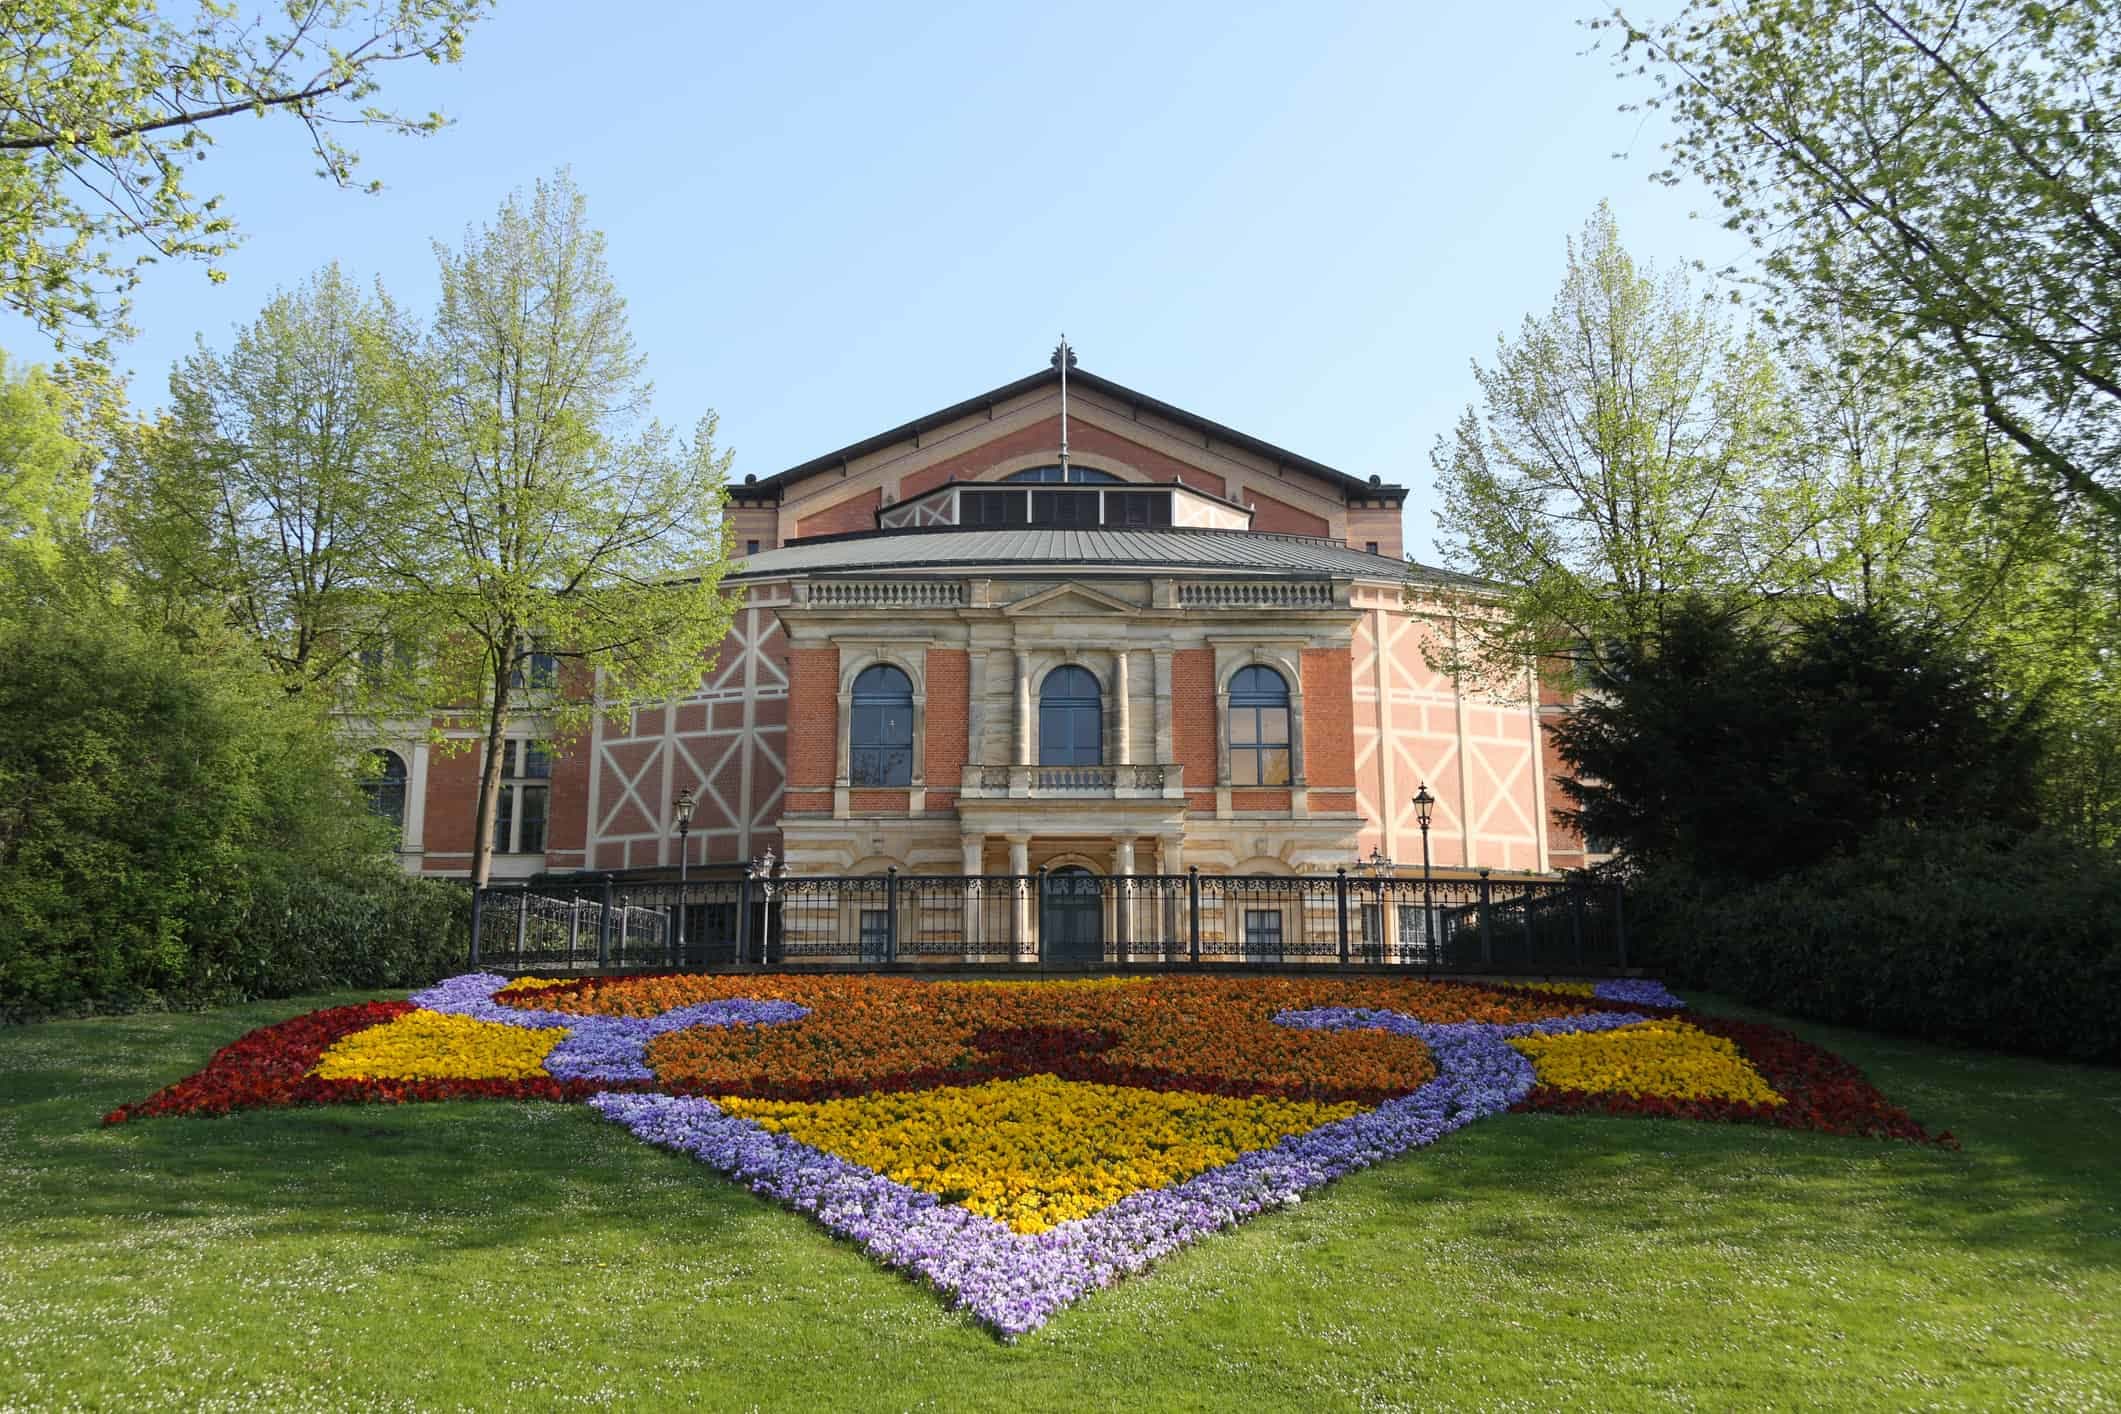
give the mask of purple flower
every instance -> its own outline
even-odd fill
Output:
[[[1661,982],[1650,979],[1612,979],[1599,982],[1594,986],[1594,995],[1602,999],[1643,1006],[1685,1008],[1685,1002],[1665,988]]]
[[[1432,1024],[1396,1012],[1328,1007],[1278,1016],[1282,1024],[1318,1029],[1375,1027],[1418,1038],[1429,1048],[1439,1073],[1416,1091],[1363,1113],[1299,1134],[1166,1189],[1137,1192],[1090,1216],[1030,1235],[720,1111],[709,1099],[604,1092],[588,1103],[648,1142],[687,1153],[765,1196],[815,1218],[830,1231],[855,1241],[884,1263],[921,1277],[1006,1338],[1035,1329],[1065,1306],[1199,1238],[1268,1210],[1293,1204],[1310,1190],[1348,1173],[1427,1144],[1480,1117],[1504,1112],[1532,1088],[1534,1069],[1507,1041],[1506,1033],[1522,1029],[1602,1029],[1641,1021],[1641,1016],[1602,1013],[1506,1028],[1479,1023]]]
[[[562,1027],[569,1033],[546,1058],[545,1070],[558,1080],[647,1080],[655,1078],[644,1057],[647,1044],[660,1034],[692,1027],[783,1024],[809,1015],[809,1009],[794,1002],[740,998],[701,1003],[648,1018],[580,1015],[502,1005],[492,995],[509,980],[496,974],[466,974],[440,983],[411,997],[413,1004],[435,1011],[534,1029]]]

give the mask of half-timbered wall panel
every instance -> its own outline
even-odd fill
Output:
[[[682,790],[693,789],[696,802],[689,839],[691,864],[738,864],[779,845],[777,824],[786,780],[788,717],[787,648],[777,615],[777,586],[752,591],[696,690],[667,707],[643,710],[598,723],[594,733],[597,765],[591,804],[590,867],[604,869],[669,866],[677,863],[672,804]]]

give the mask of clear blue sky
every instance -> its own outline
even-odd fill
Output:
[[[434,296],[432,238],[455,242],[511,189],[568,164],[601,226],[667,421],[682,428],[713,407],[738,471],[763,475],[1036,370],[1064,329],[1088,369],[1345,470],[1410,485],[1408,546],[1429,559],[1434,517],[1428,451],[1473,393],[1467,363],[1554,294],[1567,237],[1608,197],[1638,258],[1729,260],[1738,250],[1698,191],[1653,186],[1657,129],[1615,109],[1629,96],[1576,20],[1594,7],[1551,0],[1479,5],[1045,5],[1022,6],[580,5],[516,0],[471,33],[462,68],[410,72],[382,97],[415,111],[440,106],[457,124],[426,141],[363,135],[364,173],[388,184],[379,197],[339,193],[314,178],[295,125],[245,120],[228,129],[197,184],[226,193],[246,238],[219,287],[188,266],[152,271],[136,305],[142,336],[120,353],[142,405],[161,401],[168,365],[200,334],[221,345],[271,291],[334,259],[423,312]],[[20,325],[0,325],[0,343],[33,358],[44,351]]]

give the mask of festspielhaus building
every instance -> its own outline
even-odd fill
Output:
[[[1058,361],[1042,371],[730,491],[742,608],[694,693],[599,722],[555,755],[536,750],[535,700],[505,758],[494,877],[529,878],[592,871],[661,878],[678,864],[671,802],[693,791],[688,867],[694,878],[734,872],[771,852],[789,874],[1181,874],[1330,874],[1368,856],[1418,872],[1423,850],[1413,798],[1422,786],[1435,798],[1428,844],[1439,874],[1541,875],[1585,863],[1581,842],[1552,820],[1557,798],[1539,688],[1529,670],[1514,690],[1460,689],[1424,653],[1451,630],[1445,599],[1480,586],[1404,558],[1401,486],[1334,468]],[[408,867],[443,876],[469,870],[479,754],[404,741],[385,758]]]

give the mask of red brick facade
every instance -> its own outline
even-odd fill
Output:
[[[948,808],[956,796],[967,756],[970,701],[969,656],[964,650],[930,649],[926,652],[925,769],[930,808]]]
[[[788,760],[788,783],[791,793],[806,788],[831,786],[836,774],[838,754],[837,715],[839,651],[836,647],[792,649],[788,653],[791,713]]]
[[[1344,650],[1303,650],[1301,657],[1305,783],[1311,787],[1350,788],[1355,784],[1353,730],[1353,666],[1351,652]]]
[[[1331,524],[1323,517],[1306,512],[1285,502],[1248,490],[1247,497],[1254,511],[1251,529],[1256,532],[1293,534],[1325,538],[1331,534]]]
[[[873,488],[865,493],[857,494],[804,517],[798,523],[797,534],[804,537],[875,530],[875,517],[881,502],[881,492]]]

